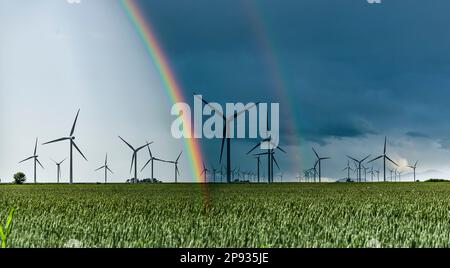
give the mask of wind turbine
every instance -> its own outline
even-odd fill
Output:
[[[221,167],[219,171],[220,177],[220,182],[223,183],[224,175],[224,170],[222,164]]]
[[[367,182],[367,170],[369,170],[369,168],[368,168],[363,165],[362,167],[364,171],[364,176],[365,180],[363,181]]]
[[[392,183],[393,178],[392,174],[397,171],[393,169],[389,169],[390,173],[390,179]]]
[[[324,160],[330,159],[330,157],[320,157],[314,148],[312,148],[312,149],[315,154],[317,158],[318,167],[319,167],[318,171],[319,179],[319,184],[321,181],[321,161]]]
[[[379,178],[380,171],[378,170],[374,171],[377,173],[377,180],[379,183],[380,176]]]
[[[29,160],[34,159],[34,182],[36,185],[37,181],[37,174],[36,163],[38,163],[44,170],[44,168],[38,159],[39,156],[37,154],[37,146],[38,138],[36,138],[35,147],[34,151],[33,156],[31,156],[19,162],[19,164],[25,162]]]
[[[234,182],[235,182],[236,172],[236,168],[234,168],[231,172],[231,181]]]
[[[273,163],[277,161],[274,158],[275,150],[276,149],[277,149],[286,154],[286,153],[287,152],[280,147],[278,146],[277,145],[275,149],[275,144],[273,142],[271,137],[262,140],[258,143],[248,152],[247,151],[247,155],[251,153],[257,148],[263,144],[267,144],[266,148],[267,152],[260,154],[256,154],[256,156],[267,155],[268,165],[267,163],[268,169],[268,179],[269,183],[274,181],[273,180]]]
[[[316,175],[315,177],[316,172],[314,168],[311,168],[306,171],[307,173],[308,171],[308,178],[309,182],[316,182],[316,177],[315,179]]]
[[[152,156],[152,161],[155,161],[163,163],[170,163],[170,164],[173,162],[165,160],[158,158],[154,156]]]
[[[221,164],[223,154],[225,139],[228,147],[226,148],[227,154],[227,182],[230,183],[231,181],[231,145],[230,130],[230,126],[231,122],[238,118],[242,114],[254,107],[260,103],[252,104],[241,111],[237,111],[231,116],[227,117],[220,111],[216,107],[212,105],[204,99],[199,97],[195,92],[194,96],[200,99],[204,104],[208,106],[213,110],[214,110],[217,115],[221,116],[224,121],[223,130],[223,134],[221,147],[220,162]]]
[[[374,172],[375,174],[374,170],[373,166],[372,166],[369,172],[371,175],[371,182],[373,182],[374,176]]]
[[[75,142],[74,143],[75,138],[74,134],[77,121],[79,115],[80,109],[79,109],[76,116],[72,126],[72,128],[70,132],[69,137],[65,137],[51,141],[44,143],[43,145],[69,140],[70,142],[70,153],[69,157],[70,161],[70,173],[69,177],[70,181],[70,184],[73,184],[73,146],[78,151],[83,158],[87,161],[87,159],[78,147]]]
[[[242,173],[240,169],[240,168],[239,166],[237,172],[238,182],[241,182],[241,177]]]
[[[273,166],[274,162],[279,171],[280,169],[280,168],[277,161],[275,157],[275,152],[272,148],[272,150],[268,150],[267,152],[255,154],[255,156],[258,156],[267,155],[269,160],[268,166],[268,181],[269,183],[273,183],[274,182],[273,179],[274,178],[273,173],[274,169]],[[284,152],[281,148],[278,149],[282,150]]]
[[[113,171],[109,168],[108,163],[108,154],[106,154],[104,165],[94,171],[100,171],[98,170],[104,169],[105,181],[105,185],[107,182],[107,173],[108,171],[113,174]]]
[[[362,164],[366,159],[370,157],[370,155],[369,155],[364,158],[360,160],[358,160],[352,157],[347,155],[347,157],[354,161],[355,161],[355,166],[357,163],[358,178],[358,182],[361,182],[362,177],[361,176]]]
[[[352,168],[350,167],[349,160],[348,160],[346,168],[345,168],[341,171],[347,171],[347,180],[350,180],[350,171],[352,171]]]
[[[394,165],[399,166],[395,162],[386,155],[386,148],[387,142],[387,138],[385,135],[384,149],[383,154],[369,161],[368,163],[370,163],[378,159],[383,158],[383,174],[384,182],[386,182],[386,159],[393,163]]]
[[[56,164],[57,168],[57,182],[59,185],[60,181],[61,170],[60,168],[62,163],[66,160],[67,160],[67,158],[65,159],[60,162],[58,162],[52,159],[52,161]]]
[[[212,165],[211,164],[211,168],[213,175],[213,183],[216,183],[216,179],[217,169]]]
[[[175,183],[178,183],[177,178],[178,174],[179,176],[178,162],[183,152],[180,152],[180,153],[176,159],[175,161],[165,161],[168,163],[174,164],[175,168]]]
[[[209,171],[206,167],[204,161],[203,164],[203,169],[200,175],[203,175],[204,173],[204,182],[207,183],[208,183],[207,178],[207,172]]]
[[[316,183],[316,179],[317,171],[316,167],[317,165],[317,160],[313,168],[311,168],[307,171],[310,173],[311,179],[312,179],[314,183]]]
[[[304,177],[306,182],[309,182],[309,177],[310,175],[308,170],[304,170],[303,173],[304,173]]]
[[[260,183],[260,167],[261,163],[260,158],[262,156],[257,155],[259,156],[255,156],[255,158],[257,161],[257,182]]]
[[[154,178],[154,158],[152,154],[152,152],[150,148],[150,146],[147,146],[150,158],[146,164],[145,164],[141,170],[141,172],[145,169],[148,164],[151,163],[151,177],[152,181]],[[148,144],[148,141],[147,142]]]
[[[139,151],[153,143],[153,142],[148,143],[148,142],[144,145],[140,147],[136,148],[136,149],[120,136],[119,137],[133,152],[131,165],[130,169],[130,173],[131,173],[133,168],[133,163],[134,165],[134,183],[136,183],[138,182],[137,171],[138,157],[137,159],[138,153]]]
[[[318,161],[317,159],[314,165],[314,180],[316,183],[316,177],[318,173],[318,171],[317,167],[319,163],[319,159]],[[319,181],[320,183],[320,180]]]
[[[413,169],[414,179],[415,182],[416,180],[416,169],[418,161],[416,161],[414,165],[409,165],[408,167],[412,169]]]

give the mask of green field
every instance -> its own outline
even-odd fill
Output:
[[[0,185],[0,216],[3,224],[10,208],[17,208],[13,228],[8,247],[58,247],[73,246],[71,240],[81,241],[76,246],[91,247],[307,247],[450,247],[450,183],[365,183],[361,184],[290,184],[258,185],[208,185],[209,203],[205,203],[204,195],[199,185],[192,184],[124,185]]]

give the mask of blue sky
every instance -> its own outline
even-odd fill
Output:
[[[202,94],[209,100],[220,102],[279,102],[281,111],[281,144],[289,153],[278,157],[285,177],[293,179],[298,172],[313,165],[312,146],[332,159],[322,167],[324,176],[338,178],[345,176],[346,154],[361,156],[381,154],[384,135],[389,137],[389,154],[402,165],[419,160],[418,173],[425,177],[447,177],[450,173],[450,143],[447,119],[450,80],[448,74],[450,70],[448,1],[404,1],[386,0],[376,5],[363,1],[287,1],[225,1],[187,0],[183,1],[139,1],[141,10],[152,24],[179,81],[187,96],[194,90]],[[76,172],[87,181],[101,180],[101,175],[91,172],[100,165],[107,150],[111,155],[111,168],[118,171],[111,178],[120,181],[128,175],[130,153],[117,138],[119,134],[129,138],[134,144],[142,144],[146,139],[155,140],[154,151],[163,158],[175,158],[182,146],[182,141],[171,139],[168,134],[171,121],[170,106],[154,66],[146,55],[142,44],[117,1],[83,0],[78,4],[69,4],[64,0],[16,1],[0,0],[0,61],[1,126],[0,178],[9,178],[16,170],[23,170],[32,178],[31,164],[17,165],[18,161],[32,153],[34,137],[39,136],[42,141],[66,135],[78,107],[82,109],[77,133],[80,145],[90,161],[86,163],[78,157]],[[42,177],[55,177],[49,157],[64,158],[68,152],[63,144],[40,148],[47,170],[39,172]],[[254,141],[240,140],[233,143],[233,157],[242,169],[254,169],[254,160],[244,155]],[[203,139],[202,144],[209,165],[218,165],[220,142]],[[161,166],[158,170],[163,178],[172,179],[172,167]],[[189,181],[189,167],[184,157],[181,168],[183,180]],[[407,168],[403,168],[405,179],[411,177]]]

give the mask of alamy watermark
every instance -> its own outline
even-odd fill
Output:
[[[261,144],[261,149],[273,149],[279,146],[279,103],[226,103],[224,112],[223,107],[218,103],[205,101],[201,95],[194,95],[194,105],[193,114],[191,107],[185,103],[178,103],[174,104],[171,110],[171,114],[177,117],[172,123],[171,130],[172,136],[177,139],[186,138],[205,138],[209,139],[236,138],[242,139],[247,138],[259,138],[263,140]],[[193,129],[189,126],[193,125]]]

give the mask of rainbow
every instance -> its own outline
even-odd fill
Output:
[[[135,0],[119,0],[121,4],[138,33],[145,46],[147,52],[158,71],[166,92],[171,102],[174,103],[184,102],[185,98],[172,70],[170,69],[168,61],[155,35],[155,33],[149,21],[145,19],[138,6]],[[201,172],[203,169],[203,161],[201,148],[196,139],[191,138],[189,139],[185,139],[185,149],[188,154],[189,162],[191,169],[192,177],[197,181],[203,183]],[[191,128],[191,122],[187,115],[183,115],[184,131],[187,133],[192,133]]]
[[[263,4],[255,0],[251,0],[247,1],[243,1],[244,10],[248,16],[247,16],[256,36],[261,53],[264,57],[265,63],[268,69],[269,78],[272,80],[274,91],[277,95],[279,102],[283,103],[283,106],[287,113],[286,118],[292,124],[287,124],[290,133],[295,133],[292,137],[294,140],[294,144],[300,145],[300,131],[299,126],[295,123],[297,122],[296,114],[293,109],[297,105],[293,103],[294,99],[289,96],[289,83],[284,74],[283,66],[280,58],[277,54],[277,49],[275,48],[274,39],[270,34],[270,28],[267,24],[268,19],[264,17],[264,13],[261,5]],[[300,161],[301,166],[303,163],[303,156],[301,152],[298,156]],[[299,150],[303,150],[301,146]]]

